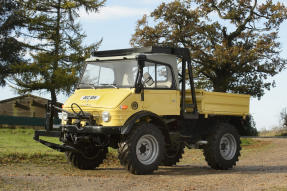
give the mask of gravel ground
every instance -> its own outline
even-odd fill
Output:
[[[287,139],[262,139],[263,146],[244,149],[240,160],[234,169],[225,171],[217,171],[208,167],[203,158],[201,151],[187,151],[179,165],[172,167],[161,167],[151,175],[137,176],[129,174],[126,170],[117,165],[105,165],[96,170],[90,171],[83,171],[70,167],[70,165],[65,163],[61,164],[25,164],[21,163],[5,165],[1,164],[0,177],[0,190],[67,190],[72,191],[85,190],[95,190],[99,191],[104,190],[132,190],[136,191],[163,190],[213,190],[225,190],[229,191],[240,190],[248,191],[259,190],[274,190],[287,191]]]

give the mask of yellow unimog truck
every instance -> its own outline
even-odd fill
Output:
[[[215,169],[229,169],[235,165],[240,155],[240,134],[244,133],[249,110],[250,95],[212,92],[195,89],[192,71],[192,67],[189,50],[184,48],[146,47],[142,48],[101,51],[95,52],[91,58],[87,59],[75,92],[65,103],[62,107],[48,104],[48,110],[45,130],[35,131],[34,139],[49,147],[65,153],[71,164],[80,169],[94,169],[100,165],[106,157],[109,147],[118,149],[118,157],[121,163],[130,172],[134,174],[147,174],[157,170],[159,165],[166,166],[175,165],[182,157],[185,147],[203,149],[205,158],[209,166]],[[42,140],[40,136],[58,137],[64,144],[60,145]],[[62,118],[62,124],[57,126],[51,123],[55,112],[61,112]]]

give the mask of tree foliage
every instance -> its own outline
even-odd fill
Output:
[[[269,90],[276,83],[268,81],[268,77],[276,75],[286,67],[286,60],[280,57],[280,44],[278,41],[278,33],[280,25],[287,17],[287,8],[281,3],[275,3],[271,0],[267,0],[260,3],[256,0],[251,1],[243,0],[176,0],[169,3],[163,3],[158,7],[148,16],[146,15],[138,21],[135,32],[132,37],[131,42],[131,46],[149,46],[153,45],[177,47],[185,47],[190,49],[192,61],[195,69],[196,84],[198,88],[211,89],[215,91],[224,92],[245,93],[260,98],[264,93],[265,89]],[[152,24],[148,23],[153,18]]]
[[[258,136],[258,132],[256,126],[256,124],[252,115],[248,115],[246,118],[245,122],[243,126],[244,132],[240,135],[247,136]]]
[[[17,35],[19,31],[23,26],[24,21],[25,23],[24,12],[23,10],[16,1],[11,0],[7,1],[1,2],[0,9],[0,86],[4,86],[6,83],[5,79],[14,73],[11,69],[11,65],[19,62],[23,62],[23,55],[27,47],[27,45],[23,43],[18,40]]]
[[[78,22],[79,12],[82,8],[89,12],[95,12],[102,6],[105,0],[50,0],[48,1],[32,0],[20,1],[22,6],[26,11],[25,16],[28,21],[25,25],[26,30],[22,31],[22,36],[30,41],[29,43],[35,49],[30,54],[32,58],[30,63],[19,63],[12,68],[19,73],[13,78],[19,88],[18,91],[22,93],[38,90],[46,90],[51,93],[51,97],[53,104],[57,100],[56,95],[60,92],[64,92],[69,93],[76,83],[78,78],[79,71],[83,65],[83,61],[88,57],[90,52],[94,50],[98,47],[100,42],[87,46],[82,45],[85,35],[81,30],[80,24]]]

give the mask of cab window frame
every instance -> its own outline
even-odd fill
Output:
[[[151,89],[156,90],[175,90],[177,89],[176,85],[174,72],[172,67],[168,64],[163,62],[147,59],[145,59],[145,63],[147,62],[155,64],[155,77],[154,81],[155,83],[155,87],[144,87],[144,89],[153,90]],[[163,65],[169,68],[170,70],[171,76],[172,80],[171,78],[171,83],[172,83],[170,88],[160,88],[156,87],[157,85],[157,65]],[[143,69],[145,66],[144,64]]]

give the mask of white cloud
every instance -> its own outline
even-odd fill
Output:
[[[108,20],[112,19],[115,20],[121,18],[131,17],[138,16],[142,16],[143,14],[147,14],[149,11],[146,9],[136,8],[120,6],[110,6],[108,7],[104,7],[99,10],[99,12],[95,13],[87,13],[83,8],[80,12],[80,19],[89,20]]]

